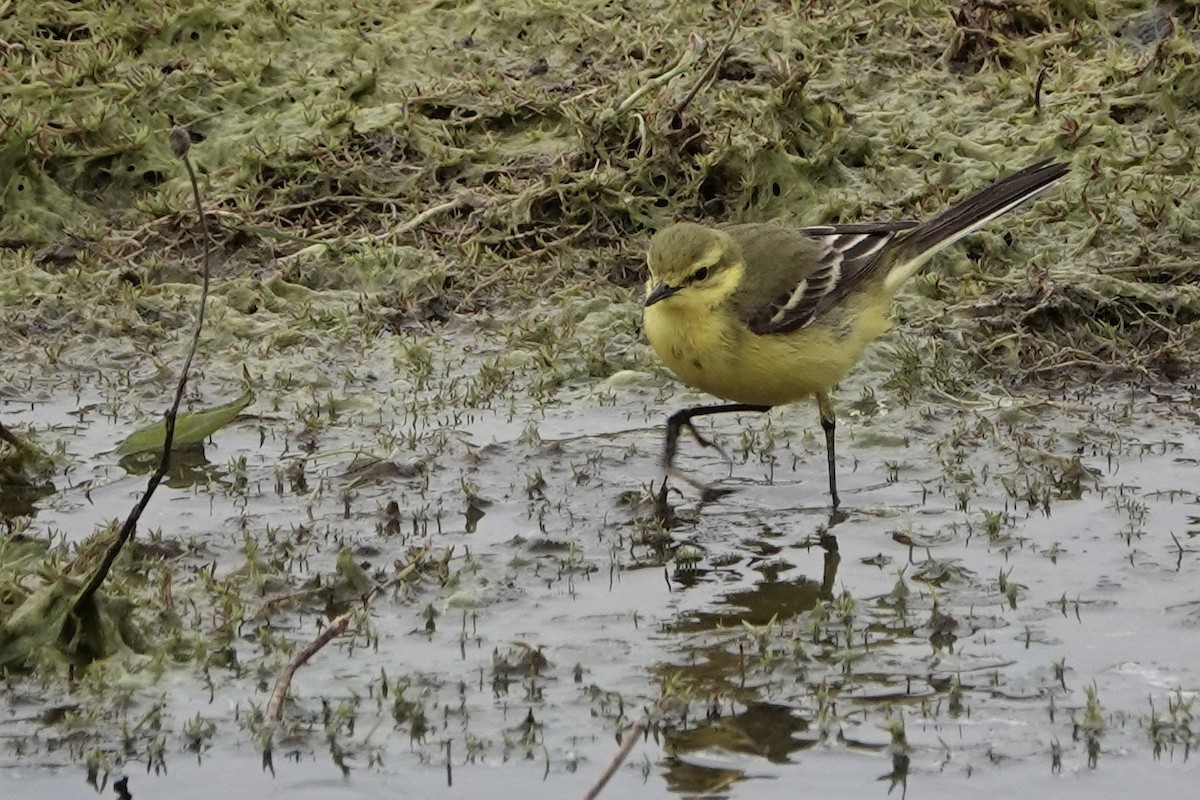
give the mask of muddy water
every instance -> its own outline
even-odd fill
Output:
[[[415,390],[394,342],[379,342],[361,352],[327,352],[300,377],[264,371],[256,403],[155,497],[142,534],[184,544],[168,553],[176,604],[194,603],[202,636],[220,620],[215,581],[253,610],[272,597],[298,595],[265,618],[248,616],[232,646],[239,668],[203,670],[189,662],[130,673],[107,688],[10,679],[1,726],[0,785],[25,797],[84,796],[87,753],[130,775],[134,795],[182,799],[224,790],[238,796],[477,796],[501,791],[539,797],[581,796],[616,751],[615,732],[651,708],[656,725],[607,788],[608,795],[794,796],[797,786],[833,797],[899,793],[936,798],[1020,790],[1065,797],[1116,798],[1138,790],[1179,797],[1196,784],[1190,705],[1200,682],[1200,529],[1197,406],[1188,394],[1088,393],[1072,397],[987,397],[966,402],[930,391],[913,407],[861,401],[860,382],[842,388],[839,468],[845,517],[831,525],[816,410],[803,407],[711,423],[733,460],[686,442],[681,467],[736,492],[702,508],[688,486],[671,496],[679,521],[665,540],[638,497],[656,480],[663,411],[701,399],[650,372],[569,383],[535,403],[520,379],[497,390],[481,376],[486,346],[430,340],[434,378]],[[6,424],[28,424],[65,443],[75,465],[26,532],[77,540],[129,508],[145,483],[104,452],[154,412],[153,391],[124,399],[86,370],[68,384],[50,367],[0,405]],[[292,727],[275,741],[269,771],[247,720],[266,701],[286,643],[311,640],[327,613],[355,605],[345,594],[305,591],[338,583],[336,555],[345,546],[381,587],[362,631],[331,644],[297,673],[287,714]],[[237,395],[240,364],[211,363],[197,382],[199,399],[212,404]],[[398,582],[396,572],[427,544],[444,565]],[[77,703],[84,713],[52,722],[40,716],[48,707]],[[477,407],[435,402],[469,387]],[[837,555],[813,544],[826,529],[837,536]],[[248,581],[250,549],[267,563]],[[153,736],[137,725],[155,708]],[[319,392],[294,388],[318,376]],[[364,454],[384,463],[364,470]]]

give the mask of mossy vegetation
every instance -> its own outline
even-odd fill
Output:
[[[782,218],[808,223],[928,215],[965,190],[1044,155],[1069,160],[1075,173],[1058,194],[977,238],[926,278],[922,290],[945,301],[976,359],[1006,372],[1054,380],[1069,372],[1179,376],[1192,365],[1199,303],[1193,273],[1200,198],[1191,190],[1199,122],[1194,7],[1111,1],[968,3],[950,14],[942,2],[646,4],[611,3],[379,3],[368,11],[341,4],[71,3],[9,4],[0,20],[8,67],[1,146],[5,306],[17,305],[69,265],[94,281],[182,281],[197,248],[183,180],[172,167],[165,135],[173,120],[191,129],[227,278],[267,272],[288,283],[358,292],[379,326],[487,309],[498,313],[575,287],[617,298],[641,279],[641,254],[650,229],[679,217],[718,220]],[[250,288],[236,283],[225,290],[240,312],[257,308]]]

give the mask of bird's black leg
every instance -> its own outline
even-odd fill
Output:
[[[820,544],[824,550],[823,565],[823,575],[819,597],[824,600],[832,600],[838,567],[840,563],[840,555],[836,538],[832,534],[826,533],[821,535]]]
[[[821,424],[825,434],[826,444],[829,485],[833,508],[837,509],[840,503],[836,482],[835,445],[836,417],[828,394],[821,392],[816,395]]]
[[[674,470],[673,463],[677,451],[678,441],[682,429],[686,428],[702,447],[715,447],[724,457],[729,458],[720,447],[700,434],[695,427],[692,421],[695,417],[723,413],[756,412],[765,412],[770,410],[771,406],[744,404],[737,403],[694,407],[683,409],[672,414],[668,417],[663,462],[663,466],[667,473],[688,483],[701,491],[703,500],[713,500],[727,492],[715,490],[693,478]]]

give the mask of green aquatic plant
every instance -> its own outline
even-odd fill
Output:
[[[175,426],[174,446],[182,448],[201,443],[214,433],[232,422],[254,399],[254,393],[248,390],[240,396],[225,404],[196,411],[182,413],[177,416]],[[116,455],[127,456],[146,452],[162,453],[166,428],[166,422],[158,422],[135,431],[124,439],[116,450]]]

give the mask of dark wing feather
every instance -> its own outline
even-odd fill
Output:
[[[1068,166],[1047,159],[1007,176],[978,191],[927,223],[903,222],[822,226],[798,229],[768,224],[731,226],[726,229],[739,244],[748,269],[755,269],[731,300],[739,316],[755,334],[789,333],[808,325],[872,279],[900,283],[931,256],[1053,185],[1070,171]],[[890,269],[898,264],[904,266],[895,274],[881,274],[881,266]],[[915,229],[897,239],[897,234]]]
[[[878,258],[899,232],[915,227],[917,222],[901,221],[790,228],[768,224],[731,226],[726,229],[740,245],[747,263],[767,267],[743,285],[754,284],[754,290],[741,293],[733,300],[740,317],[754,333],[762,335],[792,332],[807,325],[825,309],[836,303],[875,274]]]

